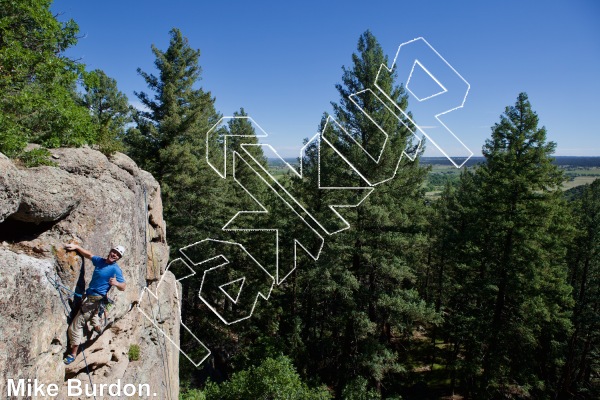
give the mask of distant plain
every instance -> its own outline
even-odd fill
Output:
[[[473,157],[465,163],[465,167],[459,169],[452,165],[447,159],[438,157],[422,157],[420,161],[422,165],[430,165],[431,169],[424,185],[427,197],[437,198],[442,191],[446,182],[456,182],[463,168],[476,168],[476,166],[486,160],[482,157]],[[575,187],[591,183],[600,177],[600,157],[572,156],[556,156],[555,162],[564,172],[568,179],[563,185],[563,190],[568,190]],[[278,179],[289,173],[289,168],[280,159],[268,159],[270,173]],[[298,164],[298,159],[292,158],[287,158],[283,160],[295,168]]]

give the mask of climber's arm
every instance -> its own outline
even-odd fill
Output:
[[[109,283],[111,286],[115,286],[120,291],[124,291],[126,288],[126,283],[124,282],[118,282],[116,278],[115,279],[114,277],[109,279]]]
[[[93,254],[89,251],[76,244],[68,243],[70,244],[65,244],[65,248],[70,251],[76,251],[82,256],[88,259],[92,259]]]

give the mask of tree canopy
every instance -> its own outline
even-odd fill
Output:
[[[100,144],[100,148],[109,153],[120,148],[116,144],[127,120],[127,98],[117,90],[115,81],[109,79],[101,70],[86,74],[85,65],[64,55],[65,51],[77,43],[79,27],[72,19],[62,23],[50,10],[51,0],[0,0],[0,152],[26,160],[33,158],[24,152],[27,143],[35,143],[47,148],[80,146],[84,144]],[[101,87],[108,89],[106,96],[119,103],[112,113],[110,125],[105,112],[102,118],[98,112],[102,110],[91,103],[91,86],[95,86],[95,97],[99,99]],[[83,95],[78,91],[78,87],[84,80],[87,93]],[[46,154],[42,149],[36,149],[34,157]],[[46,163],[41,157],[38,162]]]

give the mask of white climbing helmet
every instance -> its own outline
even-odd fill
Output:
[[[119,245],[112,248],[114,249],[111,250],[115,250],[118,254],[119,252],[120,257],[123,257],[125,253],[125,248],[123,246]]]

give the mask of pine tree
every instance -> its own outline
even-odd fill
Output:
[[[305,371],[317,371],[322,379],[336,388],[339,396],[345,387],[354,385],[359,377],[366,377],[371,388],[381,391],[383,381],[405,370],[407,355],[395,346],[399,339],[407,339],[418,324],[427,324],[437,320],[435,313],[420,297],[415,286],[415,272],[423,263],[424,244],[423,193],[421,189],[426,170],[401,154],[412,146],[407,122],[395,118],[371,90],[349,99],[350,95],[372,88],[380,66],[388,61],[375,37],[367,30],[358,41],[358,53],[353,55],[353,67],[343,69],[342,84],[337,86],[341,102],[332,104],[338,125],[324,118],[320,127],[331,146],[321,141],[320,151],[315,144],[309,146],[303,160],[304,182],[300,183],[297,196],[305,201],[308,208],[323,215],[329,212],[328,204],[345,204],[336,200],[347,200],[347,191],[318,189],[317,177],[320,152],[321,186],[364,187],[366,182],[332,150],[334,145],[364,177],[378,181],[394,178],[377,186],[369,197],[358,207],[340,211],[350,224],[348,229],[327,237],[321,256],[316,263],[303,265],[299,270],[293,291],[303,294],[292,299],[296,304],[292,306],[298,318],[288,335],[297,338],[293,348],[297,353],[297,362]],[[380,86],[403,110],[408,106],[403,89],[395,84],[393,74],[379,81]],[[371,116],[389,136],[387,142],[381,130],[365,115],[361,109]],[[372,162],[364,153],[363,149],[376,157],[381,154],[380,162]]]
[[[95,126],[98,131],[96,135],[96,140],[99,146],[100,150],[106,154],[110,154],[116,151],[123,151],[124,147],[122,143],[122,138],[124,137],[126,124],[132,122],[131,113],[127,97],[123,93],[118,90],[116,80],[107,76],[102,70],[96,70],[84,74],[84,88],[85,92],[81,95],[81,104],[90,111]]]
[[[218,119],[214,107],[214,100],[209,92],[205,92],[200,88],[194,88],[200,79],[201,69],[198,62],[200,51],[192,49],[187,40],[178,29],[172,29],[170,33],[171,39],[167,51],[162,51],[153,45],[152,50],[156,58],[155,65],[160,75],[149,74],[138,68],[138,72],[144,79],[150,90],[154,92],[153,96],[145,92],[135,92],[145,109],[137,111],[133,116],[138,129],[130,132],[128,139],[131,154],[150,172],[160,181],[172,160],[168,157],[161,157],[161,153],[173,145],[184,144],[198,149],[203,148],[204,135]],[[197,157],[203,156],[204,152],[198,152]]]
[[[598,350],[600,341],[600,190],[600,180],[596,179],[591,185],[585,187],[580,198],[573,202],[574,224],[577,228],[577,232],[569,249],[569,281],[573,289],[573,295],[575,302],[572,320],[574,329],[569,339],[567,352],[560,382],[560,398],[569,398],[575,395],[584,398],[598,398],[600,394],[600,385],[598,378],[600,371],[600,355]]]
[[[124,140],[130,155],[140,166],[153,174],[160,184],[168,237],[172,259],[182,256],[178,250],[218,233],[225,222],[223,212],[224,191],[222,180],[217,178],[206,162],[206,133],[220,119],[214,108],[214,100],[209,93],[197,87],[200,76],[199,51],[191,48],[187,40],[177,28],[170,31],[169,47],[164,51],[152,46],[158,75],[137,70],[146,82],[151,93],[135,92],[145,108],[134,112],[135,127],[127,131]],[[212,317],[211,322],[220,325],[210,310],[203,306],[198,296],[198,290],[202,277],[201,273],[185,280],[182,296],[182,319],[191,331],[198,335],[205,333],[213,336],[216,332],[205,325],[206,317]],[[181,343],[187,354],[194,358],[205,350],[198,348],[195,340],[188,341],[186,334],[182,329]],[[181,367],[182,376],[186,376],[186,370],[194,369],[185,360]],[[210,337],[200,337],[205,344]],[[210,146],[218,147],[218,143],[209,143]]]
[[[485,272],[472,266],[479,254],[479,240],[481,232],[480,209],[482,202],[478,177],[472,170],[466,169],[461,172],[457,186],[447,185],[434,206],[436,216],[431,237],[431,245],[434,249],[432,260],[432,267],[435,271],[436,309],[444,314],[444,323],[440,329],[432,332],[432,342],[439,338],[446,342],[445,361],[451,379],[450,386],[453,393],[459,382],[463,389],[472,390],[473,381],[480,371],[482,352],[481,340],[485,327],[481,317],[481,299],[485,296],[481,293],[487,289],[484,284]],[[434,348],[434,356],[439,352]]]
[[[247,158],[241,144],[257,144],[256,133],[243,108],[228,121],[222,120],[214,108],[214,100],[209,93],[197,87],[201,69],[198,63],[199,51],[192,49],[179,30],[175,29],[170,32],[171,40],[166,52],[152,47],[156,60],[157,75],[139,71],[153,93],[136,93],[145,108],[134,113],[136,128],[128,131],[125,138],[130,153],[135,160],[154,175],[161,185],[165,218],[172,258],[181,257],[180,249],[208,238],[239,243],[254,251],[261,248],[261,236],[255,233],[227,231],[222,229],[239,211],[256,209],[259,205],[242,189],[241,184],[260,201],[264,191],[256,186],[256,175],[247,168],[236,168],[236,181],[232,178],[234,151]],[[244,324],[225,325],[199,298],[198,293],[203,276],[201,266],[195,275],[186,279],[182,296],[182,320],[214,354],[208,364],[225,377],[232,367],[228,358],[236,356],[256,338],[258,332],[256,319]],[[232,304],[223,299],[222,292],[216,287],[216,298],[211,297],[211,287],[205,285],[203,295],[221,312],[231,312]],[[218,282],[224,283],[231,278],[230,273],[248,272],[246,283],[260,271],[225,268],[219,270]],[[194,380],[200,371],[184,361],[181,368],[183,380]],[[203,349],[187,347],[187,335],[181,337],[183,349],[191,358],[202,357]],[[248,150],[262,166],[266,168],[266,161],[259,146]],[[227,175],[223,178],[212,168],[221,169],[227,153]],[[252,228],[251,221],[246,221],[240,228]],[[205,258],[208,252],[197,256]]]
[[[462,178],[455,201],[455,215],[448,223],[461,234],[454,237],[454,249],[449,260],[455,293],[448,301],[450,315],[452,342],[460,344],[463,357],[461,372],[463,384],[479,398],[495,398],[501,394],[522,397],[551,393],[556,382],[565,339],[570,329],[570,288],[566,281],[565,256],[570,230],[561,188],[564,177],[551,158],[556,144],[546,141],[546,129],[538,127],[538,116],[532,110],[526,94],[521,92],[514,107],[507,107],[499,122],[492,129],[492,136],[482,149],[486,160],[469,179]]]
[[[206,163],[206,132],[217,122],[219,117],[214,108],[214,101],[210,93],[196,87],[201,71],[198,61],[200,52],[191,48],[187,40],[177,28],[170,31],[171,40],[165,52],[152,45],[158,76],[138,70],[153,93],[135,92],[145,109],[134,112],[135,128],[128,131],[124,141],[128,147],[128,152],[141,167],[151,172],[161,185],[165,218],[169,231],[169,240],[174,256],[178,249],[202,239],[218,225],[220,197],[220,180],[216,179]]]

